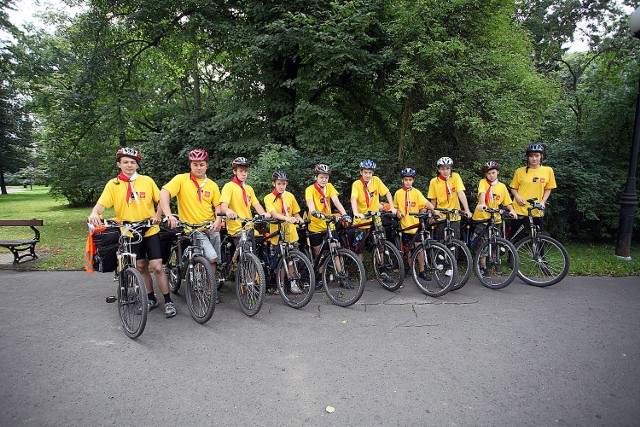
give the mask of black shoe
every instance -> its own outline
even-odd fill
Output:
[[[348,279],[343,279],[345,280],[341,280],[341,287],[348,290],[352,290],[355,289],[355,285]]]
[[[426,281],[431,281],[432,279],[430,275],[428,275],[425,271],[421,271],[418,275],[418,277]]]
[[[323,281],[321,280],[317,280],[315,284],[315,290],[322,290],[323,288]]]

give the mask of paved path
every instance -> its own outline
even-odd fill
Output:
[[[487,290],[474,280],[461,290],[436,300],[423,295],[409,282],[394,295],[371,282],[359,304],[346,309],[330,305],[320,292],[304,310],[288,309],[277,296],[269,297],[261,312],[254,319],[242,315],[229,288],[210,322],[202,327],[190,319],[182,296],[175,298],[179,311],[177,318],[165,319],[160,308],[151,312],[145,333],[137,340],[129,340],[120,329],[115,305],[105,304],[105,296],[113,294],[112,275],[77,272],[21,272],[0,270],[0,289],[2,293],[0,332],[0,426],[199,425],[371,426],[375,425],[492,426],[638,425],[640,421],[640,280],[636,278],[572,278],[545,290],[517,282],[502,291]],[[332,415],[324,411],[328,404],[336,408]]]

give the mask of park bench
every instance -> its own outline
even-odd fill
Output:
[[[34,259],[38,258],[35,252],[35,246],[40,240],[40,233],[36,226],[43,226],[43,220],[30,219],[32,220],[0,220],[0,227],[12,227],[16,226],[31,227],[35,234],[33,239],[13,240],[0,240],[0,247],[4,247],[10,250],[14,256],[14,264],[18,264],[23,258],[28,257]]]

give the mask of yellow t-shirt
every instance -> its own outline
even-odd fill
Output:
[[[368,205],[362,179],[355,181],[352,185],[351,198],[357,198],[357,205],[358,213],[365,214],[369,212],[378,212],[379,210],[380,197],[385,195],[390,191],[377,176],[373,176],[367,186],[367,190],[369,194],[369,201]],[[354,224],[370,221],[353,217]],[[362,228],[370,228],[369,226]]]
[[[505,206],[512,204],[512,200],[509,194],[509,192],[505,184],[501,182],[499,182],[493,186],[492,193],[493,197],[490,197],[486,204],[488,208],[498,209],[500,205]],[[478,200],[485,201],[485,195],[489,190],[490,184],[486,179],[482,179],[478,185]],[[491,218],[491,214],[484,211],[480,211],[476,209],[474,212],[472,219],[475,220],[482,220]],[[495,223],[497,224],[502,222],[501,216],[496,214],[495,217]]]
[[[270,193],[264,197],[264,202],[265,210],[270,213],[273,211],[286,216],[293,216],[301,211],[300,207],[292,193],[286,192],[282,196],[288,213],[283,213],[282,201],[272,193]],[[285,231],[285,240],[289,242],[297,242],[299,239],[295,224],[285,223],[281,224]],[[277,224],[270,224],[270,233],[275,233],[278,229]],[[279,240],[279,236],[277,235],[270,239],[271,244],[277,244]]]
[[[313,184],[306,188],[305,193],[305,200],[313,200],[316,210],[327,215],[331,215],[331,197],[339,194],[335,188],[331,183],[327,183],[323,195],[318,191]],[[326,222],[323,220],[315,217],[309,213],[310,222],[307,229],[311,232],[326,231]]]
[[[536,197],[538,202],[542,201],[545,190],[557,188],[554,172],[552,168],[547,166],[541,166],[536,169],[529,168],[529,170],[525,167],[518,168],[515,173],[513,179],[509,185],[510,187],[518,190],[518,194],[526,200],[531,198]],[[527,205],[521,206],[515,202],[514,209],[518,215],[528,216]],[[539,210],[535,210],[532,212],[534,216],[543,216],[543,212]]]
[[[223,187],[220,198],[220,203],[227,203],[229,208],[235,212],[239,217],[248,218],[252,218],[251,207],[259,204],[259,201],[256,197],[254,191],[251,186],[245,183],[244,188],[246,192],[247,202],[245,203],[242,189],[239,185],[232,181],[225,184]],[[226,226],[229,234],[235,234],[241,230],[241,222],[238,220],[234,220],[226,219]]]
[[[97,203],[107,208],[114,207],[117,221],[122,222],[135,222],[149,219],[155,216],[156,211],[154,203],[159,202],[159,190],[152,178],[144,175],[139,175],[136,179],[132,181],[133,188],[138,195],[138,202],[132,197],[128,204],[126,199],[128,186],[128,183],[116,178],[110,180],[106,185]],[[159,225],[154,225],[145,233],[145,237],[149,237],[159,232]]]
[[[461,210],[460,203],[458,196],[458,191],[464,191],[465,187],[459,174],[454,172],[451,175],[448,181],[450,192],[447,196],[447,181],[442,180],[437,176],[430,181],[427,198],[431,200],[435,199],[436,201],[435,206],[442,208]],[[451,219],[453,221],[459,221],[461,216],[452,214]]]
[[[428,201],[420,191],[413,187],[408,192],[408,197],[406,196],[407,192],[402,188],[396,191],[394,198],[394,207],[405,215],[400,221],[400,225],[403,229],[419,223],[419,219],[414,216],[408,215],[411,213],[417,213],[421,209],[426,208]],[[403,232],[407,234],[415,234],[419,228],[408,230]]]
[[[200,201],[198,194],[198,188],[191,179],[191,173],[186,173],[177,175],[168,183],[163,186],[163,189],[167,190],[172,197],[177,197],[178,207],[178,214],[181,220],[193,224],[201,223],[205,221],[215,221],[215,208],[220,202],[220,193],[218,185],[212,180],[207,178],[203,179],[197,179],[200,189],[202,200]]]

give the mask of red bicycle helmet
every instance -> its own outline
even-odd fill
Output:
[[[116,156],[116,161],[119,161],[121,157],[129,157],[135,160],[139,163],[141,162],[141,156],[139,152],[131,148],[126,147],[122,147],[117,151]]]
[[[193,149],[189,154],[189,160],[192,161],[207,161],[209,158],[208,152],[202,149]]]

